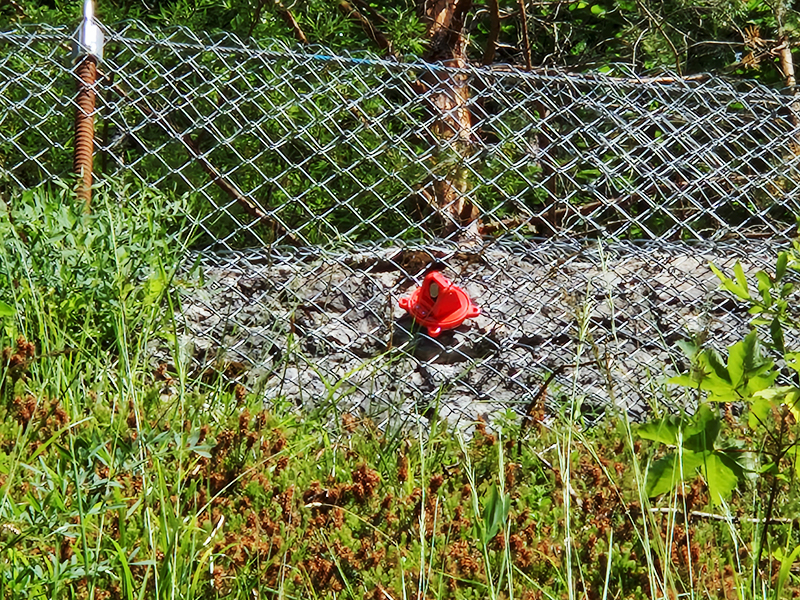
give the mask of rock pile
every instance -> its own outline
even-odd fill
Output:
[[[199,369],[242,363],[233,373],[268,400],[284,399],[307,407],[331,407],[364,414],[378,421],[438,417],[470,423],[480,416],[488,420],[509,409],[525,413],[551,371],[559,372],[547,392],[548,403],[582,399],[584,414],[599,413],[612,404],[639,417],[655,402],[680,401],[665,384],[666,377],[688,367],[675,341],[700,336],[722,349],[747,333],[749,314],[724,291],[707,265],[711,262],[729,272],[738,259],[748,274],[772,267],[779,248],[765,244],[696,245],[574,244],[543,242],[492,246],[470,253],[454,248],[364,248],[351,253],[251,250],[205,257],[200,261],[204,285],[187,285],[182,298],[181,339]],[[416,327],[397,301],[419,284],[428,268],[436,268],[467,291],[482,315],[434,339]]]

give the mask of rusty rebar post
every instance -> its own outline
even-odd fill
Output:
[[[92,0],[84,0],[83,21],[77,32],[73,52],[73,59],[76,65],[75,74],[77,82],[75,133],[74,171],[78,178],[77,197],[85,203],[86,210],[90,210],[92,193],[94,138],[94,116],[96,95],[95,86],[97,74],[97,64],[102,59],[103,43],[103,34],[95,21]]]
[[[96,60],[91,56],[87,56],[79,65],[76,70],[77,84],[75,127],[74,171],[79,179],[77,187],[77,197],[84,202],[87,210],[91,207],[91,191],[93,175],[94,125],[95,93],[94,85],[96,80]]]

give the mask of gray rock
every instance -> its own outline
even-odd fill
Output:
[[[678,339],[703,336],[723,350],[747,332],[749,315],[720,288],[708,262],[730,271],[738,258],[749,275],[774,264],[777,249],[756,243],[697,247],[681,244],[651,247],[622,244],[607,247],[543,242],[536,244],[493,245],[482,255],[466,255],[457,248],[361,249],[354,253],[308,255],[272,254],[265,249],[204,257],[205,287],[183,289],[180,336],[200,372],[219,363],[220,358],[246,363],[250,370],[239,379],[262,394],[267,402],[279,396],[309,408],[333,402],[343,410],[354,410],[385,423],[430,420],[433,409],[439,417],[469,426],[480,415],[491,416],[509,408],[523,412],[551,370],[567,365],[547,392],[548,402],[555,404],[578,395],[591,410],[613,404],[635,416],[643,415],[655,401],[672,407],[682,393],[665,385],[665,380],[686,362],[675,344]],[[481,315],[432,339],[398,305],[397,301],[421,282],[425,268],[419,256],[445,265],[444,274],[464,288],[481,309]]]

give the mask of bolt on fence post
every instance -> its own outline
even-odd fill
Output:
[[[80,180],[77,189],[78,198],[84,200],[87,211],[91,203],[94,133],[95,85],[98,64],[102,59],[104,37],[103,33],[95,21],[92,0],[84,0],[83,20],[76,33],[73,45],[73,63],[77,65],[75,72],[77,83],[75,133],[74,171]]]

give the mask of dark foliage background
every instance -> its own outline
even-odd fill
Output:
[[[408,0],[369,1],[309,0],[284,1],[266,0],[101,0],[96,8],[99,19],[108,24],[127,19],[141,19],[152,25],[181,25],[208,32],[226,31],[257,42],[272,39],[321,44],[335,50],[372,49],[410,60],[426,53],[426,34],[433,4],[449,7],[461,12],[469,59],[476,62],[490,58],[492,62],[525,65],[528,48],[532,67],[563,67],[578,71],[618,69],[621,64],[634,71],[668,68],[682,74],[722,70],[775,83],[784,81],[775,47],[784,36],[792,44],[798,27],[798,13],[787,0],[621,0],[617,1],[575,0],[535,1],[528,0],[442,1],[438,3]],[[82,6],[78,0],[3,0],[0,4],[0,28],[7,29],[21,23],[77,24]],[[747,35],[750,27],[758,27],[758,36]]]

